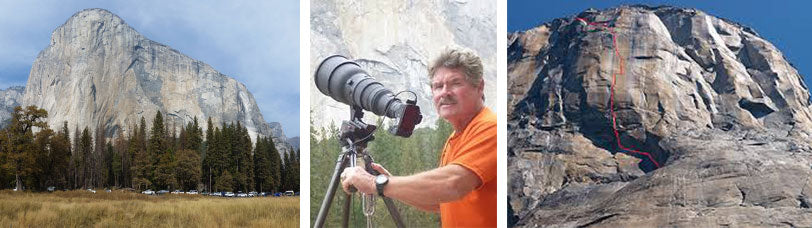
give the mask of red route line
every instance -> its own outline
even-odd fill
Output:
[[[623,146],[620,140],[618,131],[616,125],[616,114],[614,110],[614,101],[615,85],[616,77],[618,73],[613,71],[611,87],[610,98],[610,112],[612,117],[613,129],[617,144],[620,149],[628,152],[637,154],[642,155],[647,157],[654,163],[657,168],[661,168],[659,164],[653,157],[650,153],[640,151],[632,148],[628,148]],[[620,62],[620,73],[618,74],[624,75],[624,63],[623,58],[619,52],[617,46],[616,35],[614,29],[609,27],[607,22],[589,22],[583,18],[576,18],[576,20],[583,22],[589,25],[595,25],[600,26],[608,30],[612,37],[612,46],[614,53],[618,58]]]

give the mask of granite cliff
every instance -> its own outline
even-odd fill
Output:
[[[217,71],[208,64],[191,58],[170,47],[148,39],[126,24],[123,19],[104,9],[86,9],[75,14],[53,31],[50,44],[40,52],[32,66],[25,90],[18,103],[24,105],[35,105],[49,112],[48,124],[54,129],[65,121],[72,127],[95,129],[96,125],[103,125],[108,137],[124,134],[137,124],[143,115],[149,122],[158,110],[165,115],[165,124],[179,128],[197,117],[203,129],[208,128],[206,120],[210,118],[218,126],[222,123],[241,122],[247,129],[253,140],[258,136],[273,136],[280,152],[290,151],[290,146],[278,125],[272,126],[264,120],[253,96],[242,83]]]
[[[320,93],[316,87],[312,77],[316,66],[326,57],[337,54],[343,55],[355,60],[365,70],[385,86],[395,92],[406,90],[414,91],[417,95],[417,104],[422,107],[423,121],[418,127],[433,127],[439,118],[432,104],[427,70],[429,62],[448,47],[465,47],[477,53],[482,59],[484,70],[486,105],[495,111],[496,83],[496,55],[494,50],[496,46],[496,3],[492,1],[449,0],[445,1],[418,1],[414,2],[365,0],[361,1],[329,1],[311,1],[311,59],[310,98],[312,122],[317,127],[340,126],[342,120],[349,119],[350,107]],[[368,114],[367,123],[376,123],[372,118],[373,114]]]
[[[21,99],[25,88],[21,86],[14,86],[4,90],[0,90],[0,127],[5,126],[12,116],[15,107],[20,105],[19,102]]]
[[[531,227],[658,227],[777,226],[812,227],[812,111],[809,91],[799,73],[777,48],[751,28],[695,9],[633,5],[600,10],[592,9],[508,35],[508,193],[511,225]]]

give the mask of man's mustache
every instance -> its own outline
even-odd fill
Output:
[[[440,105],[456,104],[457,102],[457,100],[455,98],[451,97],[441,97],[438,103]]]

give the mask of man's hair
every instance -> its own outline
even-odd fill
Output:
[[[483,66],[480,58],[470,50],[464,49],[455,49],[447,49],[429,65],[429,79],[432,80],[436,72],[441,68],[461,70],[466,77],[466,79],[471,85],[478,86],[483,82]]]

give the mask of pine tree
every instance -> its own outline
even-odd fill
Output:
[[[133,187],[139,191],[145,189],[152,187],[152,174],[153,166],[151,154],[146,151],[146,120],[142,117],[138,128],[130,141],[128,151],[133,156],[131,165],[132,183]]]
[[[83,185],[84,181],[84,158],[80,147],[81,141],[81,133],[76,125],[74,132],[73,137],[71,161],[71,167],[73,180],[72,183],[72,188],[76,189]]]
[[[24,181],[26,186],[32,186],[34,189],[43,190],[48,186],[53,185],[53,177],[49,175],[54,172],[52,147],[51,144],[54,133],[46,124],[44,128],[40,129],[34,136],[33,144],[28,149],[28,156],[32,156],[35,162],[35,167],[32,167],[31,174]]]
[[[239,178],[238,167],[237,161],[238,163],[239,152],[236,145],[234,124],[224,124],[223,129],[221,136],[220,145],[221,146],[218,158],[225,162],[223,164],[225,170],[228,170],[231,175],[233,180],[232,184],[236,184],[240,182],[234,179]],[[232,185],[232,189],[234,188]]]
[[[178,136],[177,143],[178,147],[175,149],[180,150],[185,149],[189,149],[189,144],[188,146],[189,141],[189,137],[186,130],[188,129],[190,124],[189,125],[182,127]]]
[[[255,189],[261,192],[268,191],[272,189],[271,166],[266,149],[267,145],[264,137],[259,137],[254,148],[253,158],[254,162],[254,173]]]
[[[233,185],[233,173],[235,172],[231,150],[230,141],[228,136],[230,133],[230,125],[223,124],[222,130],[219,128],[214,128],[211,139],[207,143],[207,159],[209,159],[209,164],[211,179],[213,183],[209,186],[217,185],[217,180],[221,180],[220,176],[226,171],[229,171],[230,178],[231,182],[228,183]],[[230,189],[234,189],[232,185]]]
[[[205,152],[203,150],[202,133],[196,116],[193,121],[181,129],[181,133],[178,140],[181,145],[178,152],[185,150],[195,153],[192,160],[195,161],[194,165],[197,171],[196,175],[189,175],[197,178],[195,179],[183,179],[179,173],[176,173],[179,183],[185,189],[196,189],[199,183],[208,183],[203,181],[205,177],[203,172],[206,167],[206,165],[203,160]],[[191,155],[185,155],[177,154],[176,158],[177,162],[176,170],[184,170],[183,166],[188,165],[180,160],[192,157]],[[191,183],[191,186],[187,186]]]
[[[117,135],[117,136],[113,144],[114,148],[119,160],[120,165],[115,172],[118,173],[118,183],[115,185],[118,187],[128,187],[132,186],[130,181],[131,179],[130,170],[131,160],[131,156],[129,153],[129,144],[131,136],[125,136],[121,133]],[[132,130],[127,131],[132,135]]]
[[[165,189],[168,187],[172,169],[171,166],[171,158],[165,155],[167,147],[166,138],[166,134],[162,116],[159,110],[154,118],[147,151],[152,157],[151,163],[155,168],[154,173],[151,177],[151,181],[156,188]]]
[[[282,167],[281,172],[282,178],[282,184],[281,182],[283,192],[284,191],[291,190],[292,188],[291,183],[292,185],[291,178],[292,174],[291,173],[290,166],[291,162],[290,161],[290,157],[289,153],[284,153],[284,155]]]
[[[114,161],[119,159],[115,152],[113,147],[112,142],[107,142],[105,146],[105,155],[104,157],[105,159],[103,167],[105,167],[104,176],[105,174],[105,187],[111,187],[117,185],[117,176],[116,168],[120,168],[120,161]],[[114,168],[114,163],[118,163],[119,164]]]
[[[292,156],[293,160],[292,161],[292,166],[291,170],[292,170],[291,180],[293,183],[293,188],[296,192],[300,191],[300,186],[299,175],[300,169],[299,158],[300,154],[298,153],[301,152],[297,149],[294,156]]]
[[[111,155],[110,171],[108,172],[112,175],[112,180],[109,185],[117,187],[119,186],[122,179],[122,172],[124,163],[122,159],[124,156],[121,155],[122,152],[120,150],[116,150],[112,144],[108,143],[108,150]]]
[[[93,181],[93,186],[98,187],[105,187],[109,176],[107,172],[109,168],[107,164],[110,164],[107,156],[106,145],[106,135],[104,130],[105,128],[104,124],[99,124],[101,125],[97,125],[95,132],[94,148],[93,153],[94,157],[93,170],[93,176],[95,177]]]
[[[201,163],[200,158],[197,152],[193,150],[185,149],[177,152],[177,164],[175,168],[175,171],[178,183],[181,189],[185,190],[196,189],[199,180],[201,175]]]
[[[220,175],[218,177],[215,184],[214,189],[217,191],[233,191],[233,178],[231,174],[228,170],[226,170]]]
[[[269,162],[271,166],[270,175],[270,179],[272,180],[271,185],[273,191],[278,191],[283,189],[282,182],[282,162],[280,154],[277,150],[273,141],[269,136],[266,140],[267,150],[266,148],[266,153],[269,158]]]
[[[234,128],[234,134],[232,140],[234,146],[236,171],[235,178],[237,182],[238,189],[247,192],[253,189],[253,162],[251,154],[252,148],[252,143],[246,128],[238,121],[237,124]]]
[[[212,189],[212,179],[213,177],[211,152],[212,148],[211,144],[213,137],[213,133],[214,127],[210,116],[207,121],[207,128],[206,132],[205,141],[203,141],[201,159],[203,160],[202,164],[203,180],[200,180],[204,183],[206,183],[206,187],[210,192]]]
[[[187,135],[187,140],[188,140],[187,144],[188,148],[186,149],[190,149],[198,152],[202,150],[201,146],[202,142],[202,131],[199,125],[197,117],[194,117],[193,121],[186,131]]]
[[[154,179],[154,183],[158,188],[163,189],[171,190],[178,187],[178,185],[175,176],[175,163],[173,153],[173,149],[168,147],[165,152],[160,154],[160,157],[155,167],[156,169],[156,173]]]
[[[54,137],[51,143],[52,163],[53,170],[48,174],[52,179],[52,184],[59,189],[70,188],[69,183],[72,176],[69,176],[71,151],[70,138],[67,122],[63,122],[63,125],[61,129]]]
[[[93,171],[95,160],[94,162],[92,143],[91,145],[92,138],[87,127],[82,131],[80,139],[79,151],[85,159],[83,162],[83,170],[82,170],[84,178],[83,187],[81,188],[92,188],[92,180],[94,179],[93,175],[94,169]]]
[[[226,158],[226,148],[224,140],[223,133],[219,128],[215,128],[213,136],[212,144],[210,145],[211,151],[211,165],[214,176],[215,184],[219,177],[222,173],[227,170],[227,166],[228,162]]]

